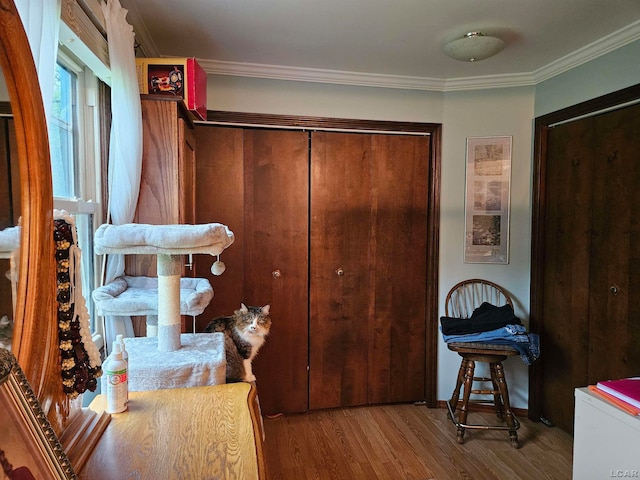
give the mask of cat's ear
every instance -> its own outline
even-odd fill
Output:
[[[270,305],[266,305],[262,307],[262,313],[266,315],[270,314],[269,313],[270,307]]]
[[[249,311],[248,310],[247,306],[243,303],[241,303],[241,307],[240,309],[241,313],[245,314]]]

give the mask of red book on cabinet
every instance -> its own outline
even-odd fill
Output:
[[[614,396],[607,393],[600,389],[595,385],[589,385],[588,387],[590,391],[626,412],[632,415],[636,416],[640,416],[640,408],[637,408],[630,404]]]
[[[640,377],[634,377],[632,378],[627,378],[615,380],[602,381],[597,383],[597,388],[638,408],[640,408]]]

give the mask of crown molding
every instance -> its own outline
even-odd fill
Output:
[[[159,49],[157,47],[147,28],[143,18],[138,11],[136,6],[135,1],[126,1],[123,6],[126,10],[127,14],[126,15],[127,19],[134,29],[137,54],[136,56],[145,57],[160,57]]]
[[[528,73],[519,73],[517,74],[493,75],[455,78],[446,80],[445,85],[444,92],[501,88],[532,86],[536,83],[532,74]]]
[[[271,65],[251,63],[229,62],[213,60],[198,59],[200,66],[209,74],[250,77],[294,81],[375,87],[420,90],[442,90],[445,84],[444,80],[435,78],[373,74],[356,72]]]
[[[447,91],[470,90],[524,86],[530,86],[536,84],[533,75],[529,73],[500,75],[465,77],[449,79],[442,79],[422,77],[384,75],[319,69],[288,67],[283,66],[198,59],[199,64],[207,74],[222,75],[309,82],[359,86],[447,92]]]
[[[640,21],[637,21],[619,30],[577,50],[533,72],[533,76],[536,84],[551,78],[597,58],[608,53],[640,39]]]

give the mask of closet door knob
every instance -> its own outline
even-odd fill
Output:
[[[343,276],[344,275],[344,271],[341,267],[337,269],[335,273],[339,276]]]
[[[610,286],[610,292],[615,295],[616,294],[619,292],[619,287],[617,285],[614,285]]]
[[[274,270],[272,273],[273,278],[280,278],[281,276],[281,271],[279,270]]]

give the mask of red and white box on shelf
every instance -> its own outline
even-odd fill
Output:
[[[194,57],[162,57],[160,58],[136,58],[137,79],[141,94],[168,95],[183,98],[186,107],[200,120],[206,120],[207,113],[206,104],[207,76]]]

